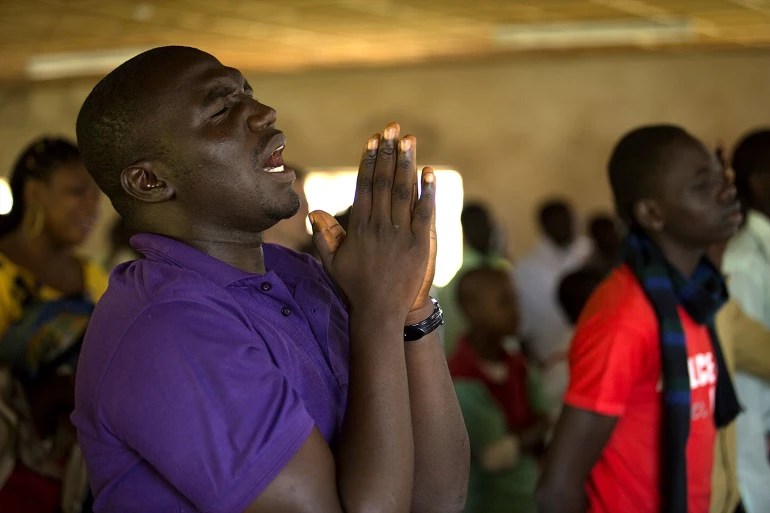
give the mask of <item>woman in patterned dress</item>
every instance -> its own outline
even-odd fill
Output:
[[[86,239],[97,218],[100,193],[81,162],[77,147],[66,139],[45,137],[32,142],[18,157],[9,179],[14,203],[9,215],[0,216],[0,510],[7,513],[82,512],[87,490],[87,482],[74,431],[68,418],[73,406],[75,365],[83,333],[94,304],[106,287],[106,275],[99,266],[76,255],[73,250]]]

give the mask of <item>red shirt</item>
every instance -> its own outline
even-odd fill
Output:
[[[624,266],[613,272],[600,286],[591,298],[581,316],[569,353],[570,381],[564,402],[573,407],[620,418],[599,459],[591,471],[586,487],[589,500],[589,513],[656,513],[660,510],[659,471],[661,460],[662,400],[661,395],[661,357],[658,322],[653,309],[638,281],[630,269]],[[687,445],[688,513],[707,513],[709,509],[713,452],[716,430],[713,418],[713,400],[716,386],[717,368],[707,327],[696,324],[680,306],[678,311],[687,342],[692,404],[690,432]]]
[[[528,364],[526,358],[518,353],[504,353],[504,360],[508,368],[508,376],[504,383],[497,383],[491,380],[483,370],[475,352],[465,337],[459,340],[458,347],[448,362],[449,371],[453,379],[463,378],[480,380],[485,385],[505,413],[508,427],[514,433],[518,433],[532,426],[537,420],[537,416],[530,403],[530,398],[528,382]]]

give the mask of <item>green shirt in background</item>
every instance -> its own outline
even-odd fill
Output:
[[[463,414],[471,446],[471,460],[468,495],[464,513],[537,513],[534,494],[540,470],[539,464],[535,458],[528,454],[521,454],[516,464],[511,468],[495,472],[489,472],[482,469],[478,461],[479,455],[487,446],[509,433],[503,410],[482,382],[474,379],[455,379],[454,384]],[[537,372],[530,366],[528,371],[529,393],[532,407],[536,412],[546,415],[549,407]]]

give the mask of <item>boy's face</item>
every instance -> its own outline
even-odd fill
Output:
[[[724,170],[715,157],[698,142],[679,142],[669,153],[669,166],[666,172],[660,175],[656,202],[660,210],[661,222],[659,231],[670,239],[689,248],[704,249],[713,244],[726,240],[734,234],[740,225],[742,218],[734,187],[726,178]]]
[[[482,290],[478,291],[468,312],[471,325],[492,334],[502,336],[515,335],[519,326],[519,310],[516,295],[510,279],[504,272],[497,274],[485,276]]]

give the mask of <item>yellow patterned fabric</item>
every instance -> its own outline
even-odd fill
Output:
[[[0,336],[4,333],[10,324],[21,318],[23,305],[29,300],[31,294],[36,300],[50,301],[62,298],[62,293],[50,287],[39,283],[32,273],[9,260],[4,254],[0,253]],[[107,274],[99,265],[87,260],[83,260],[83,267],[85,292],[95,303],[106,290],[108,278]]]
[[[107,275],[103,269],[92,262],[83,259],[84,298],[69,300],[59,291],[40,283],[30,271],[19,266],[0,253],[0,344],[0,352],[6,365],[0,365],[0,489],[13,471],[17,460],[22,461],[29,468],[42,476],[62,480],[67,495],[82,498],[86,490],[82,481],[71,477],[82,474],[82,464],[72,428],[60,428],[53,437],[41,439],[34,428],[29,404],[18,380],[12,378],[7,364],[14,361],[14,366],[32,375],[38,370],[38,364],[45,360],[45,356],[73,346],[72,357],[78,356],[73,341],[81,337],[93,304],[100,298],[107,286]],[[15,360],[8,356],[18,356]],[[70,303],[77,304],[74,309]]]

